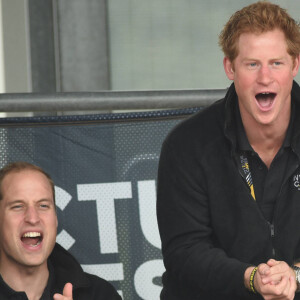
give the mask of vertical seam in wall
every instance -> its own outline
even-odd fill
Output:
[[[0,41],[0,93],[5,93],[6,88],[5,79],[5,73],[4,69],[5,67],[4,62],[4,58],[3,31],[3,20],[2,16],[3,12],[2,7],[2,1],[4,0],[0,0],[0,36],[1,34]],[[2,156],[1,163],[1,168],[7,163],[8,159],[7,147],[1,147],[1,158]],[[3,128],[2,133],[0,132],[3,145],[8,143],[7,138],[7,129]],[[7,114],[4,112],[0,112],[0,117],[6,117]]]
[[[27,92],[31,92],[33,91],[32,78],[31,56],[31,46],[30,48],[31,43],[30,28],[29,19],[29,15],[28,0],[25,0],[24,11],[25,30],[26,38],[26,46],[25,44],[26,49],[26,53],[27,59],[26,63],[27,77]]]
[[[111,63],[110,58],[111,60],[110,53],[111,49],[109,48],[111,47],[110,42],[110,35],[109,16],[109,4],[107,0],[104,0],[103,4],[105,7],[105,18],[106,44],[106,52],[107,70],[107,89],[110,90],[111,90],[112,86],[111,84],[112,80],[111,75]]]
[[[4,58],[4,54],[3,33],[3,20],[2,13],[3,15],[2,5],[2,1],[4,0],[0,0],[0,36],[1,34],[0,41],[0,93],[5,93],[6,89],[5,78],[5,74],[4,67],[5,69]]]
[[[61,74],[60,55],[60,47],[59,28],[59,22],[58,9],[57,0],[53,0],[52,2],[53,20],[53,37],[54,49],[55,69],[56,88],[56,92],[60,92],[62,91],[61,78]]]

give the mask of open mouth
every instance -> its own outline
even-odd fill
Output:
[[[265,108],[269,108],[271,107],[276,96],[276,93],[268,92],[264,92],[260,93],[257,93],[255,97],[260,107]]]
[[[37,247],[42,241],[43,237],[41,233],[37,232],[25,232],[21,238],[21,241],[26,245],[30,246],[31,247]]]

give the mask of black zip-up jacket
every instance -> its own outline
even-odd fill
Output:
[[[56,244],[54,249],[50,255],[48,264],[51,268],[50,273],[50,278],[41,300],[53,300],[53,296],[56,292],[61,294],[66,283],[71,282],[73,285],[73,300],[121,300],[121,296],[116,291],[110,283],[94,275],[86,273],[83,271],[80,265],[72,255],[58,244]],[[9,287],[1,278],[0,283],[0,300],[27,300],[28,298],[24,292],[16,292]]]
[[[234,107],[238,98],[233,84],[224,98],[179,124],[168,136],[163,145],[160,159],[158,176],[157,207],[158,224],[162,242],[162,250],[166,271],[163,276],[162,300],[221,300],[262,299],[261,295],[255,295],[244,288],[244,273],[247,267],[265,262],[272,258],[284,261],[291,265],[300,258],[300,170],[299,166],[300,146],[300,87],[294,82],[292,92],[292,100],[295,104],[295,118],[293,126],[291,146],[293,155],[288,163],[276,205],[272,225],[266,220],[251,195],[249,187],[240,172],[236,160],[237,150],[234,123]],[[300,299],[300,294],[296,294],[295,299]]]

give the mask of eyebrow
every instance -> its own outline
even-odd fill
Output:
[[[10,201],[7,201],[6,206],[10,206],[18,203],[24,203],[24,201],[22,200],[14,200]]]
[[[39,203],[46,202],[54,205],[54,199],[52,198],[53,199],[43,198],[39,200],[35,203]]]
[[[242,60],[243,61],[260,61],[260,59],[248,57],[247,57]],[[276,57],[274,58],[268,59],[268,61],[285,60],[287,58],[281,57]]]
[[[25,203],[26,201],[19,199],[15,200],[9,201],[6,203],[6,206],[15,205],[13,204],[21,203]],[[37,201],[36,202],[36,203],[47,202],[55,204],[54,203],[54,199],[43,198]]]

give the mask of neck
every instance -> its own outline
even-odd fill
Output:
[[[269,168],[273,160],[283,143],[285,138],[289,123],[290,117],[290,113],[287,117],[274,124],[265,125],[254,123],[256,124],[250,124],[252,123],[242,118],[244,126],[248,140],[251,146],[254,150],[260,157],[265,164]]]
[[[34,267],[29,267],[19,266],[11,268],[0,266],[0,272],[2,277],[6,284],[16,291],[21,291],[25,292],[29,300],[38,300],[40,299],[47,284],[49,276],[49,272],[46,264],[40,266]]]
[[[281,136],[273,137],[266,137],[252,141],[250,139],[250,144],[254,150],[259,156],[268,168],[269,168],[272,162],[283,143],[285,135]]]

